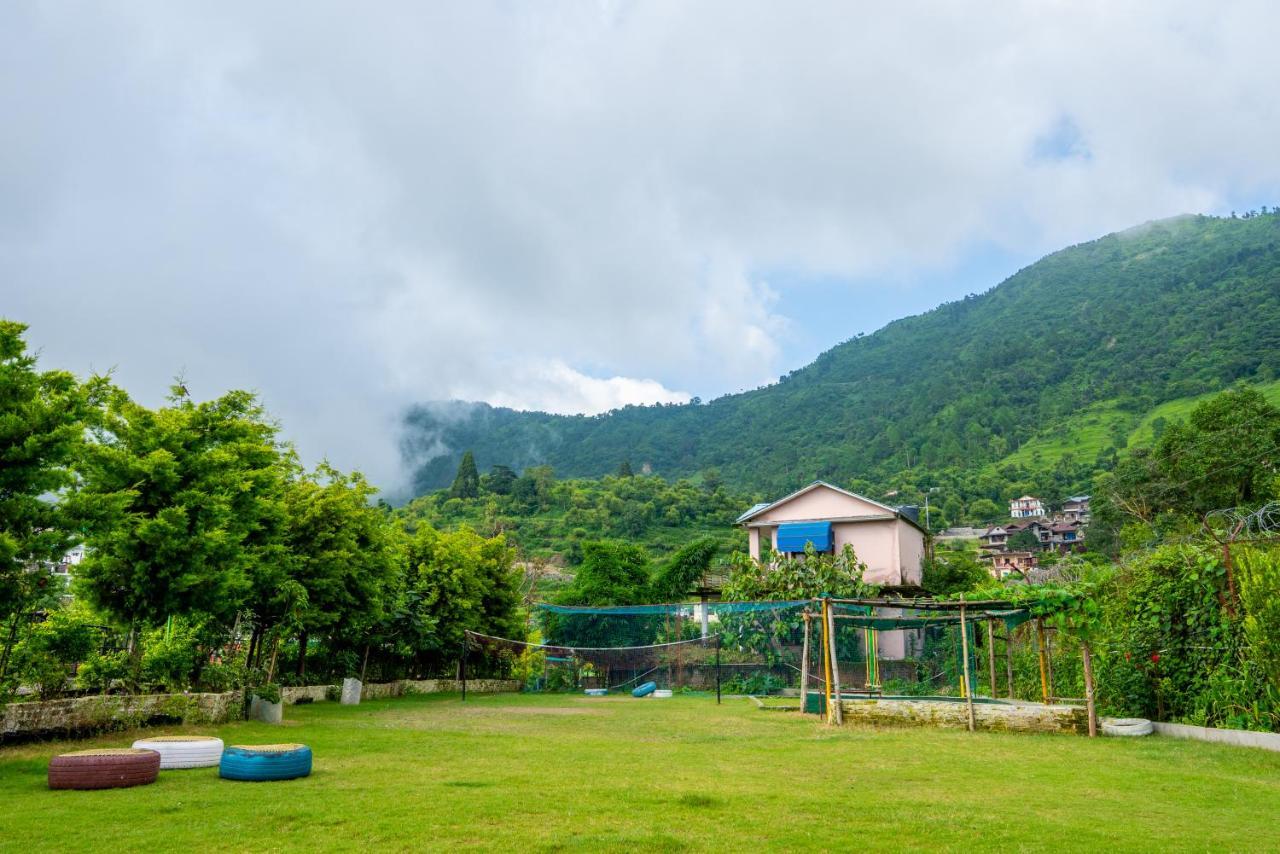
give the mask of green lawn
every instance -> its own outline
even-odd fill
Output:
[[[27,745],[0,750],[0,848],[7,851],[328,849],[354,851],[472,848],[507,850],[797,850],[801,849],[1274,850],[1280,845],[1280,754],[1159,738],[1120,740],[919,730],[834,730],[796,714],[758,711],[752,702],[688,696],[667,700],[506,695],[473,697],[463,706],[456,696],[413,697],[348,707],[327,703],[288,709],[285,728],[245,723],[164,732],[215,732],[230,743],[303,741],[315,750],[315,772],[307,780],[256,784],[221,781],[215,769],[163,772],[155,786],[100,792],[47,791],[44,784],[48,756],[64,750],[129,743],[134,734],[116,734],[87,742]]]

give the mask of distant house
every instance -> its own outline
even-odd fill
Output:
[[[1021,497],[1010,501],[1010,517],[1015,519],[1028,518],[1037,518],[1045,515],[1045,509],[1043,503],[1037,498],[1029,495],[1025,495]]]
[[[1061,514],[1065,520],[1079,522],[1087,525],[1090,520],[1090,495],[1069,497],[1063,504]]]
[[[820,481],[776,501],[755,505],[736,520],[748,530],[750,556],[755,559],[768,558],[771,552],[794,556],[804,554],[809,544],[819,553],[838,554],[847,545],[852,546],[859,560],[867,566],[863,576],[866,582],[889,588],[918,588],[922,581],[927,538],[914,513],[915,508],[895,508]],[[878,654],[884,660],[902,660],[919,651],[923,642],[922,629],[908,629],[880,632],[877,639]]]
[[[922,580],[922,569],[925,556],[926,534],[908,508],[895,508],[823,482],[818,481],[779,500],[754,506],[736,520],[748,530],[750,556],[758,560],[772,552],[794,555],[803,553],[810,542],[818,552],[839,553],[846,544],[852,546],[859,560],[867,565],[864,581],[889,588],[918,587]]]
[[[979,534],[979,549],[982,551],[1005,551],[1009,535],[1008,529],[1004,526],[996,525]]]
[[[997,579],[1002,579],[1010,575],[1024,575],[1038,564],[1036,552],[1027,551],[1010,551],[991,555],[991,574]]]

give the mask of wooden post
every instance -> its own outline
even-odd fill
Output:
[[[716,676],[716,687],[717,705],[721,704],[721,660],[720,656],[722,640],[722,635],[717,635],[716,640],[715,672]]]
[[[835,622],[833,612],[829,600],[824,600],[827,618],[827,630],[830,635],[830,640],[827,645],[830,657],[831,679],[831,685],[833,693],[834,707],[833,722],[838,725],[843,724],[840,677],[838,666],[838,651],[835,634]]]
[[[1007,696],[1010,700],[1015,698],[1014,683],[1013,650],[1014,636],[1016,629],[1007,628],[1005,642],[1006,664]]]
[[[827,613],[827,603],[825,598],[822,602],[822,652],[824,675],[824,686],[825,712],[828,724],[833,721],[833,715],[831,697],[832,682],[830,661],[831,661],[829,649],[831,639],[826,617]]]
[[[996,668],[994,638],[994,630],[993,621],[988,620],[986,624],[987,630],[987,645],[989,672],[990,690],[990,696],[994,698],[998,693],[996,677]]]
[[[802,714],[806,712],[809,678],[809,670],[811,627],[811,618],[807,607],[802,616],[804,625],[802,652],[800,693]]]
[[[966,619],[966,611],[965,604],[960,604],[960,622],[962,646],[963,675],[967,709],[968,728],[971,733],[976,729],[971,683],[969,657],[969,644]]]
[[[1037,617],[1036,625],[1037,648],[1042,691],[1042,702],[1047,705],[1049,701],[1049,693],[1045,645],[1046,643],[1043,617]]]
[[[461,701],[465,703],[467,696],[467,683],[466,664],[468,644],[465,634],[464,636],[459,661],[459,678],[461,685]]]
[[[1097,722],[1095,702],[1095,691],[1093,675],[1091,649],[1088,641],[1082,640],[1081,644],[1088,720],[1088,731],[1090,737],[1097,737]]]
[[[1049,702],[1053,703],[1056,699],[1055,683],[1054,678],[1052,652],[1052,642],[1053,634],[1046,630],[1045,637],[1045,657]]]

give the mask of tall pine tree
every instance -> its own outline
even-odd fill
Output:
[[[457,473],[450,489],[450,498],[468,499],[477,497],[479,493],[479,476],[473,453],[469,450],[463,454]]]

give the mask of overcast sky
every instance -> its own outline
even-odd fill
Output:
[[[1280,204],[1280,6],[1270,2],[889,3],[713,2],[322,2],[7,2],[0,10],[0,314],[26,322],[44,364],[85,372],[108,369],[140,400],[157,404],[177,372],[199,398],[241,386],[257,390],[306,457],[364,469],[389,488],[399,480],[397,417],[410,402],[453,397],[562,412],[596,412],[626,403],[706,398],[770,381],[841,340],[994,284],[1046,252],[1156,217]]]

